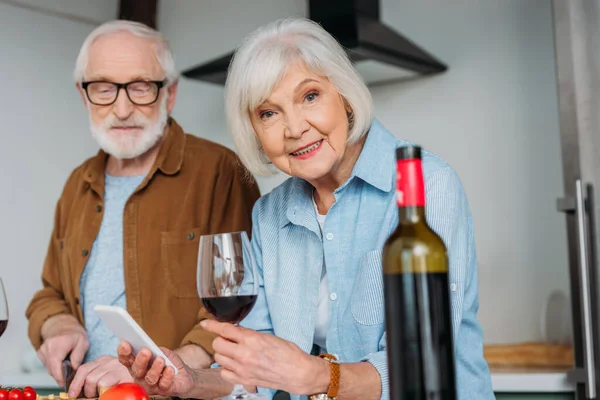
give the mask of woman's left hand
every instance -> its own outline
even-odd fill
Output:
[[[329,366],[327,361],[307,354],[296,345],[270,334],[261,333],[227,323],[218,322],[213,320],[203,320],[200,325],[206,330],[219,336],[213,343],[215,361],[223,367],[221,375],[223,379],[233,384],[241,384],[247,387],[255,386],[283,390],[293,394],[310,394],[323,392],[323,386],[327,388],[329,381]]]

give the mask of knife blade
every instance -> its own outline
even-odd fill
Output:
[[[74,377],[75,373],[75,371],[73,370],[70,358],[71,354],[69,353],[62,362],[62,371],[64,383],[65,383],[64,390],[67,394],[70,385]]]

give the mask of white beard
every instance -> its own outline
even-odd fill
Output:
[[[89,114],[89,122],[92,135],[102,150],[114,157],[118,159],[133,159],[145,153],[155,145],[164,134],[164,129],[168,120],[167,109],[167,97],[166,94],[160,102],[159,111],[159,115],[156,122],[152,122],[144,116],[134,115],[125,120],[120,120],[112,113],[103,121],[99,124],[94,123]],[[143,126],[142,133],[123,133],[116,135],[111,132],[109,128],[118,126]]]

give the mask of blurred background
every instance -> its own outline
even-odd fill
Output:
[[[585,345],[579,338],[581,326],[577,236],[568,223],[575,223],[574,195],[576,175],[594,171],[600,161],[596,118],[597,78],[599,52],[595,42],[584,42],[590,33],[598,32],[598,5],[597,1],[501,0],[371,0],[379,5],[380,20],[448,66],[445,72],[426,74],[408,70],[403,79],[391,79],[374,67],[364,69],[375,103],[376,117],[396,135],[418,143],[445,159],[458,172],[467,194],[473,215],[479,268],[479,315],[490,357],[509,353],[522,343],[545,343],[575,346],[580,358]],[[41,287],[40,274],[51,231],[55,204],[70,171],[98,150],[88,129],[88,117],[72,79],[75,58],[86,35],[98,24],[122,16],[148,18],[170,39],[179,71],[187,71],[232,51],[246,34],[263,24],[278,18],[309,15],[308,0],[0,0],[0,112],[2,144],[0,148],[0,273],[8,296],[10,319],[6,333],[0,339],[0,382],[21,379],[34,354],[28,339],[24,312],[34,292]],[[189,132],[233,148],[225,123],[222,85],[182,76],[173,117]],[[493,377],[497,392],[574,392],[579,378],[552,369],[565,363],[538,362],[550,368],[524,378],[513,372]],[[287,177],[257,178],[263,195]],[[566,168],[565,157],[578,164],[580,152],[590,167]],[[571,86],[591,89],[591,96],[579,101]],[[572,76],[580,67],[589,81],[577,83]],[[557,199],[566,197],[563,209],[567,214],[557,211]],[[564,144],[570,136],[578,154]],[[590,117],[585,124],[576,124],[581,117]],[[585,178],[592,184],[600,172],[594,176]],[[577,325],[573,339],[572,318]],[[590,233],[590,243],[598,239]]]

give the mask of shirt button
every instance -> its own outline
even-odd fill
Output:
[[[96,210],[98,213],[102,212],[102,207],[101,205],[97,205],[96,208]]]
[[[333,240],[334,236],[334,234],[332,233],[327,233],[326,238],[326,239],[330,241]]]
[[[82,252],[82,256],[86,257],[89,253],[88,249],[83,249]]]
[[[457,286],[456,283],[452,283],[450,286],[451,291],[454,292],[457,290]]]
[[[331,293],[330,295],[330,299],[333,301],[335,301],[337,298],[337,294],[335,293]]]
[[[193,232],[189,232],[187,236],[188,240],[193,240],[195,238],[195,234]]]

